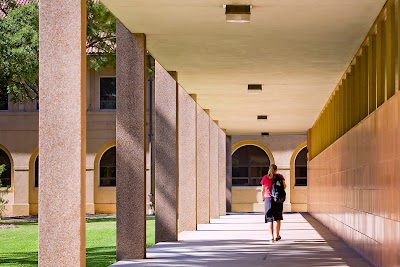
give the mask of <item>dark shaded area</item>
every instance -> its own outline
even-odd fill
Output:
[[[95,267],[103,267],[108,266],[112,264],[116,261],[116,247],[114,246],[109,246],[105,247],[101,247],[87,248],[86,251],[86,266]]]
[[[19,264],[21,266],[38,266],[38,253],[36,252],[23,252],[25,253],[19,252],[13,253],[12,251],[11,253],[7,252],[9,253],[0,253],[0,265],[6,266]]]
[[[308,161],[307,157],[308,151],[307,147],[304,147],[297,155],[297,156],[295,160],[295,186],[307,186],[307,165]]]
[[[11,186],[11,161],[6,152],[0,148],[0,165],[5,165],[5,169],[3,173],[2,172],[0,180],[3,187]]]
[[[110,148],[102,155],[100,162],[100,186],[106,186],[115,187],[116,185],[116,146],[114,146]]]

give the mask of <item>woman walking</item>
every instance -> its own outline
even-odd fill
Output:
[[[273,185],[275,178],[279,178],[274,182],[279,183],[282,181],[285,189],[286,185],[284,177],[280,174],[277,174],[277,167],[275,164],[271,164],[269,168],[268,174],[263,177],[261,181],[262,189],[262,199],[264,202],[265,214],[264,212],[265,218],[265,223],[267,223],[267,227],[269,231],[270,235],[270,242],[279,241],[281,238],[280,233],[281,221],[283,218],[283,203],[279,203],[275,201],[271,197],[271,189]],[[274,221],[276,222],[274,228]]]

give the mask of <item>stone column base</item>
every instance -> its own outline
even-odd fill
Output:
[[[86,214],[95,214],[95,207],[94,203],[86,203]]]
[[[10,205],[6,205],[6,209],[3,215],[8,216],[28,216],[30,215],[29,204],[8,204]]]

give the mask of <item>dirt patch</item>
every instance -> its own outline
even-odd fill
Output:
[[[0,230],[5,229],[10,229],[17,228],[17,226],[12,224],[0,224]]]

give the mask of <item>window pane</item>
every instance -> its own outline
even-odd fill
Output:
[[[296,158],[295,163],[297,165],[303,165],[307,166],[307,155],[308,151],[306,147],[302,149],[298,154]]]
[[[1,84],[0,86],[0,110],[8,110],[8,97],[7,88],[5,87],[1,87]]]
[[[295,177],[302,177],[307,178],[307,166],[296,166],[295,169]]]
[[[11,162],[7,154],[1,148],[0,150],[0,165],[5,165],[5,170],[2,174],[0,180],[1,178],[2,187],[11,186]]]
[[[233,167],[232,170],[232,177],[248,177],[248,167]]]
[[[256,186],[260,186],[260,183],[262,178],[251,178],[250,180],[250,184],[248,185]]]
[[[38,155],[35,161],[35,170],[34,175],[35,175],[34,179],[35,177],[34,182],[34,187],[38,187],[39,183],[39,171],[38,173],[39,167],[39,157]]]
[[[250,164],[253,165],[270,165],[269,157],[267,155],[261,148],[254,146],[249,146]]]
[[[248,185],[248,179],[242,179],[236,178],[232,178],[232,185],[237,185],[239,186]]]
[[[268,173],[268,167],[270,166],[265,166],[267,167],[251,167],[251,177],[254,178],[261,178]]]
[[[307,153],[308,151],[306,147],[302,149],[298,154],[295,161],[295,186],[307,186]]]
[[[116,79],[115,77],[112,77],[108,78],[100,78],[100,109],[116,109]]]
[[[307,186],[307,178],[302,178],[296,177],[295,182],[295,186]]]
[[[106,151],[103,155],[100,161],[100,171],[99,169],[100,175],[100,186],[116,186],[116,147],[114,146]]]
[[[245,181],[241,180],[231,184],[236,185],[253,185],[258,186],[261,179],[268,172],[268,168],[270,164],[270,161],[268,156],[263,149],[253,145],[249,145],[238,148],[232,156],[232,177],[244,177],[249,178]]]
[[[248,165],[249,163],[249,156],[247,147],[242,147],[237,150],[236,150],[232,156],[232,164],[233,166],[240,165]]]

